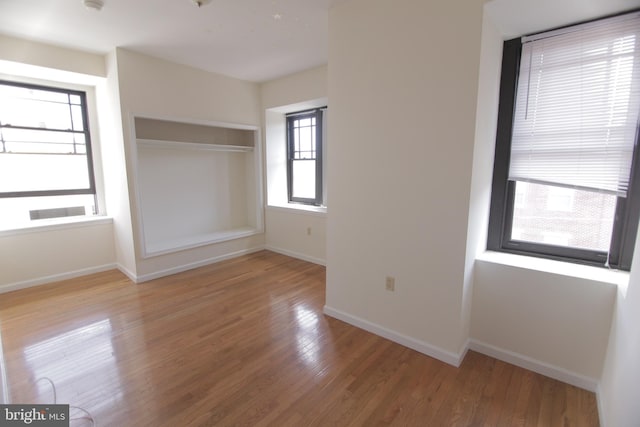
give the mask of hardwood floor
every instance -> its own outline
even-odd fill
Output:
[[[117,270],[0,295],[0,318],[2,379],[12,403],[53,403],[52,387],[42,376],[55,382],[58,403],[66,403],[89,410],[99,426],[207,426],[211,425],[280,426],[365,426],[380,425],[413,426],[598,426],[594,394],[470,351],[459,369],[323,315],[325,270],[320,266],[265,251],[134,286]]]

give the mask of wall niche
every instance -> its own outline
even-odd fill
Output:
[[[136,156],[138,218],[141,232],[142,254],[145,258],[244,237],[263,232],[259,129],[256,127],[230,124],[177,121],[145,117],[134,117]]]

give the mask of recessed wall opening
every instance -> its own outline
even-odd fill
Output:
[[[263,231],[260,196],[259,149],[258,129],[254,127],[228,124],[205,124],[141,117],[134,117],[137,161],[137,187],[139,219],[142,234],[143,258],[209,244],[244,237]]]

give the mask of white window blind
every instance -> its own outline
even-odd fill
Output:
[[[585,189],[626,196],[640,109],[640,12],[625,15],[541,34],[523,39],[521,63],[517,90],[509,175],[510,180],[531,182]]]

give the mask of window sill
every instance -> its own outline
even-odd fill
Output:
[[[30,223],[19,227],[4,229],[0,229],[0,237],[39,232],[59,230],[73,228],[78,228],[98,225],[103,224],[109,224],[113,223],[113,217],[99,216],[68,218],[58,219],[38,220],[37,223]]]
[[[560,261],[513,254],[490,251],[485,251],[475,259],[479,261],[508,266],[524,269],[571,277],[608,283],[616,286],[624,292],[626,290],[629,280],[629,272],[617,270],[610,270],[599,267],[583,265]]]
[[[309,215],[322,216],[326,216],[327,212],[327,206],[313,206],[301,204],[286,203],[288,204],[271,204],[266,206],[267,210],[283,212],[294,213]]]

